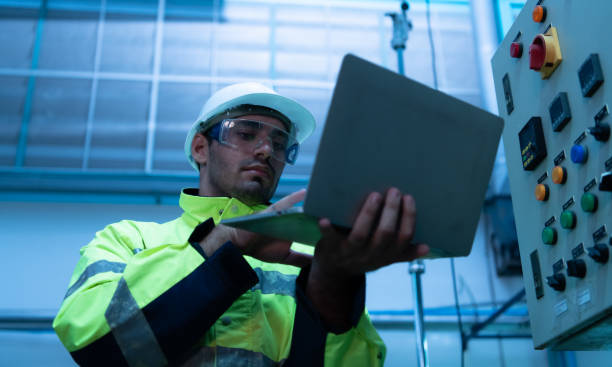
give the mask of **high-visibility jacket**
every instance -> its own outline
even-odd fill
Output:
[[[125,220],[108,226],[98,233],[90,243],[81,249],[81,257],[70,281],[69,287],[53,326],[60,339],[77,363],[85,365],[140,366],[186,365],[193,366],[237,366],[318,365],[333,366],[378,366],[383,364],[386,349],[363,307],[363,297],[357,306],[352,328],[338,335],[326,330],[303,293],[304,271],[292,266],[268,263],[246,256],[230,243],[225,244],[206,260],[200,247],[187,241],[195,227],[211,218],[217,223],[222,219],[249,214],[261,210],[266,206],[250,207],[235,199],[223,197],[199,197],[194,189],[187,189],[181,194],[180,205],[184,212],[179,218],[166,223],[138,222]],[[294,243],[292,248],[305,252],[313,252],[311,247]]]

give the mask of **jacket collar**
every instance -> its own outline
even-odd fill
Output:
[[[180,196],[179,205],[184,211],[182,217],[187,221],[194,225],[202,222],[207,219],[212,217],[216,225],[222,219],[227,219],[239,216],[247,215],[265,209],[268,205],[261,205],[249,206],[243,203],[239,200],[235,198],[225,197],[208,197],[198,196],[198,188],[183,189]]]

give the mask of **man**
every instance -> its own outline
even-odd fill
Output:
[[[182,190],[180,205],[184,212],[179,219],[163,224],[125,221],[109,225],[83,248],[66,296],[54,323],[56,332],[77,363],[87,365],[161,366],[165,365],[216,366],[359,366],[382,365],[386,349],[364,310],[365,272],[399,261],[408,261],[428,253],[427,245],[411,245],[415,216],[415,203],[409,195],[403,195],[396,189],[369,195],[349,233],[334,228],[325,217],[319,221],[322,237],[311,256],[312,248],[220,225],[219,220],[265,210],[277,210],[290,207],[304,198],[304,190],[292,194],[268,207],[285,164],[295,162],[298,145],[314,130],[314,118],[303,106],[259,84],[243,83],[221,89],[208,100],[186,139],[185,152],[190,162],[199,172],[199,188]]]

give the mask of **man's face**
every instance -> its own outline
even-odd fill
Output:
[[[207,164],[201,166],[201,174],[205,174],[205,180],[201,183],[207,186],[208,195],[221,196],[228,196],[237,198],[249,205],[267,203],[275,192],[281,174],[285,163],[271,157],[272,149],[271,142],[264,138],[264,142],[252,151],[248,152],[221,144],[216,140],[212,140],[209,149],[209,156]],[[241,116],[238,118],[260,121],[286,131],[285,127],[279,119],[268,116],[253,114]],[[264,126],[264,129],[272,130],[272,127]]]

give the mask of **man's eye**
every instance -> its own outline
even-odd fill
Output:
[[[286,149],[286,143],[282,142],[273,142],[274,150],[281,151],[285,151]]]
[[[256,135],[252,133],[246,132],[239,132],[241,131],[237,132],[238,137],[245,141],[252,141],[255,137]]]

